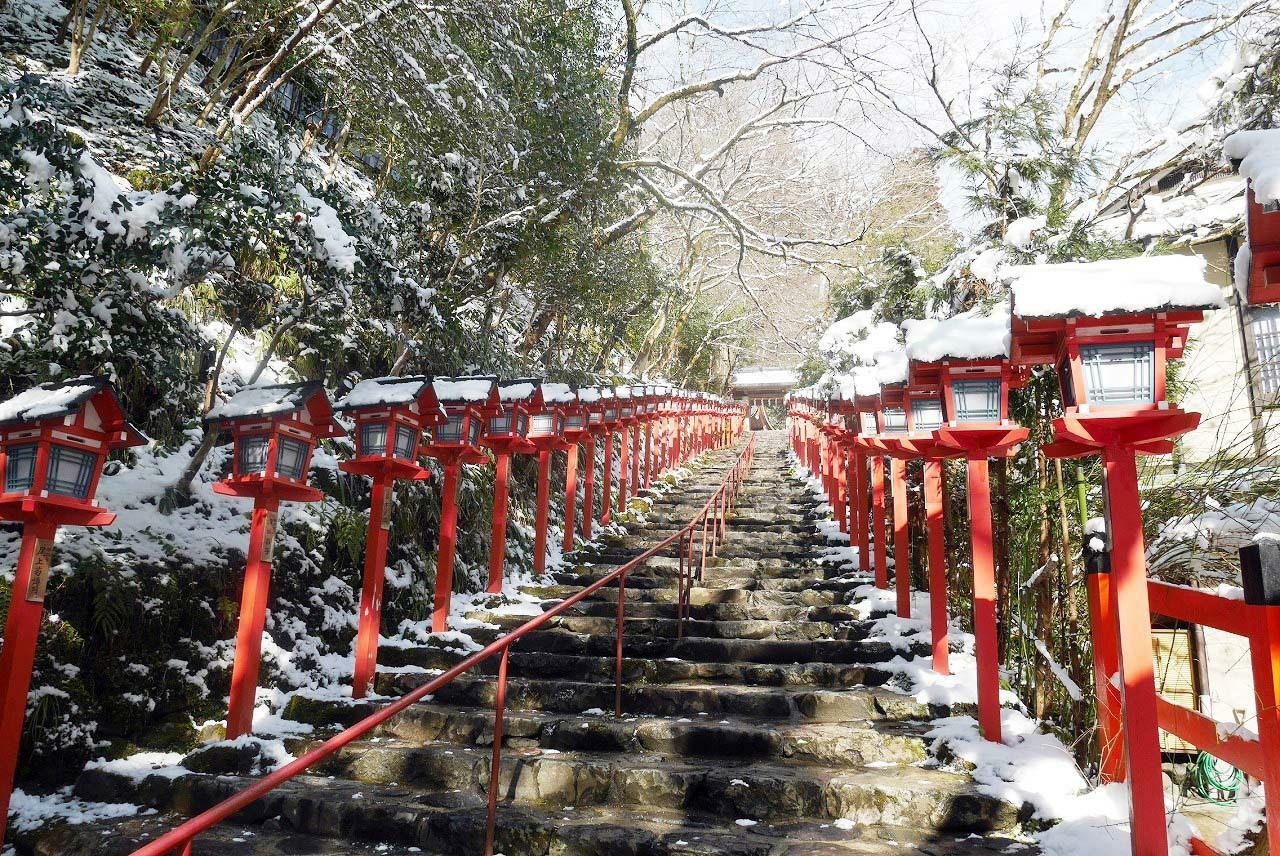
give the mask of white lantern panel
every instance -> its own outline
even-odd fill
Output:
[[[898,408],[887,408],[882,411],[883,419],[886,433],[901,433],[906,431],[906,414],[904,409]]]
[[[359,438],[360,442],[359,454],[363,456],[382,455],[386,453],[387,437],[387,425],[384,421],[362,424]]]
[[[416,456],[418,441],[418,432],[404,425],[397,425],[396,428],[394,453],[396,457],[412,461]]]
[[[34,486],[35,465],[38,443],[9,446],[6,455],[5,480],[5,493],[28,492]]]
[[[535,436],[541,436],[554,435],[556,426],[554,414],[539,414],[531,417],[531,422],[530,433]]]
[[[1080,348],[1087,400],[1092,404],[1154,403],[1154,344],[1150,342],[1136,342],[1099,345],[1085,345]]]
[[[295,481],[302,481],[304,476],[304,468],[310,444],[288,437],[281,437],[277,456],[276,471],[279,476]]]
[[[237,467],[240,475],[256,474],[265,472],[269,445],[269,435],[247,435],[240,438],[237,450]]]
[[[54,444],[50,448],[50,454],[46,485],[46,489],[51,493],[69,496],[87,500],[89,487],[96,467],[98,456],[94,453]]]
[[[464,442],[463,433],[466,416],[461,413],[448,414],[445,424],[437,426],[435,433],[436,442],[444,444],[458,444]],[[475,424],[479,420],[472,420]]]
[[[859,416],[861,428],[861,432],[865,434],[873,434],[877,432],[876,418],[874,413],[863,412]]]
[[[957,422],[997,422],[1000,418],[1001,381],[997,379],[969,379],[953,381],[952,390]]]
[[[943,422],[941,403],[940,399],[913,399],[911,403],[913,422],[915,431],[932,431],[942,426]]]

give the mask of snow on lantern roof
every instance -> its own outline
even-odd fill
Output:
[[[819,339],[818,348],[827,357],[851,357],[856,364],[872,365],[878,352],[895,348],[898,341],[898,327],[887,321],[876,322],[874,310],[867,309],[856,312],[832,324]]]
[[[0,424],[19,422],[31,422],[74,415],[84,403],[109,384],[105,378],[86,375],[59,381],[46,382],[27,390],[8,400],[0,403]]]
[[[1280,129],[1238,131],[1228,136],[1224,143],[1224,151],[1228,158],[1239,163],[1238,168],[1240,174],[1248,178],[1257,202],[1263,205],[1280,202]]]
[[[570,384],[562,383],[542,383],[541,388],[544,402],[548,404],[570,404],[575,403],[580,399]]]
[[[973,309],[946,319],[931,319],[904,321],[903,327],[906,332],[906,354],[909,360],[921,362],[939,362],[947,359],[972,360],[1009,357],[1011,337],[1011,319],[1007,304],[989,310]]]
[[[601,387],[591,386],[581,388],[577,391],[578,401],[583,404],[595,404],[603,398]]]
[[[433,381],[433,387],[439,401],[453,403],[487,403],[494,394],[497,376],[463,376],[461,377],[436,377]]]
[[[874,377],[879,386],[902,384],[906,383],[909,375],[909,363],[905,350],[898,348],[879,351],[875,355]]]
[[[1047,318],[1071,316],[1100,317],[1106,315],[1164,310],[1219,308],[1223,302],[1221,288],[1205,280],[1206,259],[1192,255],[1166,255],[1086,262],[1009,266],[1002,272],[1012,291],[1014,314],[1027,318]]]
[[[613,397],[617,399],[628,399],[632,397],[631,388],[628,386],[615,386],[613,389]]]
[[[205,423],[214,423],[250,417],[274,417],[286,415],[305,408],[314,396],[325,395],[324,386],[315,380],[296,383],[270,384],[245,387],[209,411],[204,418]],[[325,407],[327,411],[328,405],[326,396]]]
[[[843,397],[851,401],[860,396],[873,396],[879,393],[880,385],[875,367],[859,366],[854,368],[849,372],[837,375],[833,378],[838,386]]]
[[[351,409],[379,406],[403,406],[415,403],[426,389],[431,385],[431,378],[424,376],[413,376],[409,377],[389,377],[365,379],[356,384],[345,396],[334,405],[335,410],[341,412]]]
[[[530,378],[521,378],[505,381],[499,381],[498,385],[499,397],[502,402],[528,402],[536,404],[540,403],[539,393],[541,384],[541,380]]]

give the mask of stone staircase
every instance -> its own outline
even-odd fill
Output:
[[[628,575],[622,719],[613,717],[616,587],[609,587],[518,643],[511,655],[496,851],[512,856],[767,854],[1032,853],[1017,840],[1019,808],[978,793],[967,775],[936,768],[921,737],[934,711],[884,686],[891,676],[874,665],[895,654],[868,635],[847,601],[859,577],[828,578],[814,558],[822,544],[811,525],[817,504],[787,472],[785,433],[760,434],[755,462],[717,559],[691,593],[691,614],[682,638],[676,639],[677,555],[674,548]],[[374,737],[352,744],[310,775],[281,787],[236,820],[198,839],[195,854],[479,854],[484,836],[497,658],[387,723]],[[91,769],[81,776],[76,792],[86,799],[133,802],[159,809],[160,815],[52,830],[32,844],[39,854],[127,854],[141,841],[245,787],[250,777],[201,773],[134,778]],[[639,521],[534,592],[552,605],[680,528],[711,495],[732,462],[733,451],[709,455],[687,482],[661,500]],[[314,724],[320,736],[368,715],[374,705],[297,697],[284,716]],[[440,670],[462,656],[438,646],[384,649],[383,663]],[[429,673],[382,675],[379,690],[392,695],[429,681]],[[528,619],[479,613],[506,632]]]

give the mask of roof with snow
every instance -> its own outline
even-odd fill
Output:
[[[295,383],[270,384],[245,387],[225,401],[211,409],[204,417],[205,424],[216,424],[239,419],[260,417],[269,418],[281,418],[308,408],[312,424],[323,430],[320,436],[338,436],[344,433],[332,420],[333,411],[325,387],[317,380]]]
[[[29,389],[6,401],[0,403],[0,424],[41,421],[73,415],[99,391],[110,386],[106,378],[85,375],[60,381],[45,382]]]
[[[475,403],[486,404],[496,395],[496,385],[498,380],[496,376],[462,376],[460,377],[436,377],[433,381],[433,387],[439,401],[452,404]]]
[[[593,386],[582,387],[577,390],[578,401],[583,404],[592,404],[601,400],[603,391],[601,387]]]
[[[426,376],[413,376],[409,377],[389,377],[365,379],[356,384],[347,394],[334,405],[335,411],[342,412],[358,408],[382,406],[405,406],[418,402],[420,398],[432,388],[432,379]]]
[[[930,319],[905,321],[903,327],[906,332],[906,356],[913,361],[933,363],[949,359],[972,360],[1009,357],[1011,337],[1011,320],[1008,307],[1003,305],[989,310],[974,309],[943,320]]]
[[[1238,164],[1239,173],[1248,179],[1257,201],[1261,204],[1280,202],[1280,129],[1238,131],[1228,136],[1224,144],[1224,150],[1227,157]]]
[[[521,402],[540,407],[542,403],[541,389],[541,380],[534,378],[520,378],[498,382],[498,388],[500,400],[505,403],[512,402]]]
[[[905,350],[898,348],[878,352],[875,356],[874,375],[877,384],[881,386],[897,385],[906,383],[909,375],[909,361]]]
[[[1223,302],[1221,289],[1205,279],[1206,259],[1192,255],[1168,255],[1073,263],[1008,266],[1001,271],[1012,292],[1014,313],[1021,317],[1042,318],[1075,316],[1100,317],[1105,315],[1164,310],[1218,308]]]
[[[877,352],[892,349],[898,345],[898,330],[897,326],[887,321],[875,321],[875,310],[861,310],[833,323],[819,339],[818,348],[827,358],[850,357],[857,365],[873,365]]]
[[[562,383],[541,383],[541,389],[544,401],[548,404],[569,404],[578,402],[578,394],[570,384]]]

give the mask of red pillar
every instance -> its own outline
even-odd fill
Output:
[[[5,629],[4,646],[0,653],[0,729],[0,846],[3,844],[23,727],[34,659],[43,611],[43,589],[41,583],[31,587],[33,569],[39,556],[42,564],[48,561],[56,531],[56,523],[32,522],[24,526]]]
[[[485,591],[491,593],[501,593],[505,568],[505,550],[509,495],[511,452],[501,451],[496,454],[496,469],[494,503],[492,517],[488,583]]]
[[[1280,746],[1280,712],[1277,708],[1277,689],[1280,684],[1280,606],[1250,605],[1250,609],[1255,615],[1250,643],[1256,709],[1258,713],[1258,730],[1260,744],[1265,747]],[[1280,782],[1280,752],[1272,750],[1263,753],[1266,782]],[[1268,787],[1265,793],[1266,818],[1280,818],[1280,787]],[[1280,821],[1270,820],[1267,825],[1270,852],[1280,852]]]
[[[925,460],[924,465],[924,487],[928,536],[928,553],[931,625],[933,648],[933,671],[944,675],[949,674],[948,594],[943,511],[943,462],[939,460]]]
[[[902,618],[911,618],[911,607],[910,552],[908,526],[908,502],[905,473],[906,462],[897,458],[890,458],[890,473],[892,486],[895,566],[895,581],[897,596],[897,615]]]
[[[437,555],[436,580],[432,619],[432,632],[443,632],[448,630],[448,618],[452,589],[453,573],[456,557],[457,533],[457,492],[460,479],[461,463],[452,462],[445,465],[441,499],[441,514],[439,544]]]
[[[545,572],[548,537],[550,488],[550,467],[552,454],[551,450],[541,449],[538,453],[538,469],[535,521],[534,572],[539,575]]]
[[[832,462],[834,494],[834,510],[835,518],[841,532],[846,533],[850,532],[847,497],[849,492],[847,482],[848,468],[846,449],[839,442],[832,441]]]
[[[562,547],[563,552],[567,553],[572,551],[574,547],[574,537],[576,525],[576,502],[579,456],[579,446],[571,443],[566,452],[565,509],[564,536]]]
[[[630,453],[630,430],[628,426],[623,425],[620,433],[618,486],[616,503],[617,511],[621,513],[626,510],[628,501],[629,457]]]
[[[375,677],[381,622],[381,610],[393,494],[393,485],[389,476],[376,476],[373,482],[369,525],[367,535],[362,594],[358,616],[358,632],[356,640],[352,696],[356,699],[365,698]]]
[[[1090,611],[1095,693],[1100,754],[1100,776],[1103,783],[1121,782],[1125,777],[1122,720],[1120,691],[1111,680],[1118,671],[1115,625],[1114,603],[1109,572],[1088,572],[1086,578]]]
[[[234,739],[250,732],[259,674],[262,638],[268,601],[275,531],[279,504],[278,500],[269,497],[256,499],[252,516],[251,531],[241,600],[226,732],[227,739]]]
[[[632,427],[631,435],[633,446],[631,452],[631,466],[630,495],[633,499],[638,496],[641,485],[641,462],[643,445],[640,425],[638,423]]]
[[[651,420],[646,420],[645,424],[644,439],[644,448],[643,485],[646,489],[650,487],[652,482],[653,452],[653,425]]]
[[[1108,446],[1103,451],[1109,501],[1108,531],[1112,544],[1112,577],[1122,692],[1127,773],[1130,784],[1130,814],[1134,856],[1168,856],[1164,801],[1150,625],[1150,617],[1142,521],[1134,451],[1132,447]]]
[[[977,665],[977,687],[980,728],[985,738],[994,742],[1002,742],[1001,715],[996,615],[996,590],[988,463],[987,457],[974,455],[967,460],[967,476],[973,569],[973,616]]]
[[[871,468],[872,506],[875,584],[879,588],[888,589],[886,520],[885,505],[885,462],[881,455],[872,456]]]
[[[613,500],[611,494],[613,471],[613,452],[614,440],[612,431],[605,431],[604,439],[603,478],[602,491],[602,500],[601,504],[602,510],[601,521],[602,525],[608,525],[611,518]]]
[[[585,449],[585,463],[584,494],[581,526],[583,540],[588,542],[592,540],[593,534],[595,460],[596,438],[593,434],[586,438]]]

